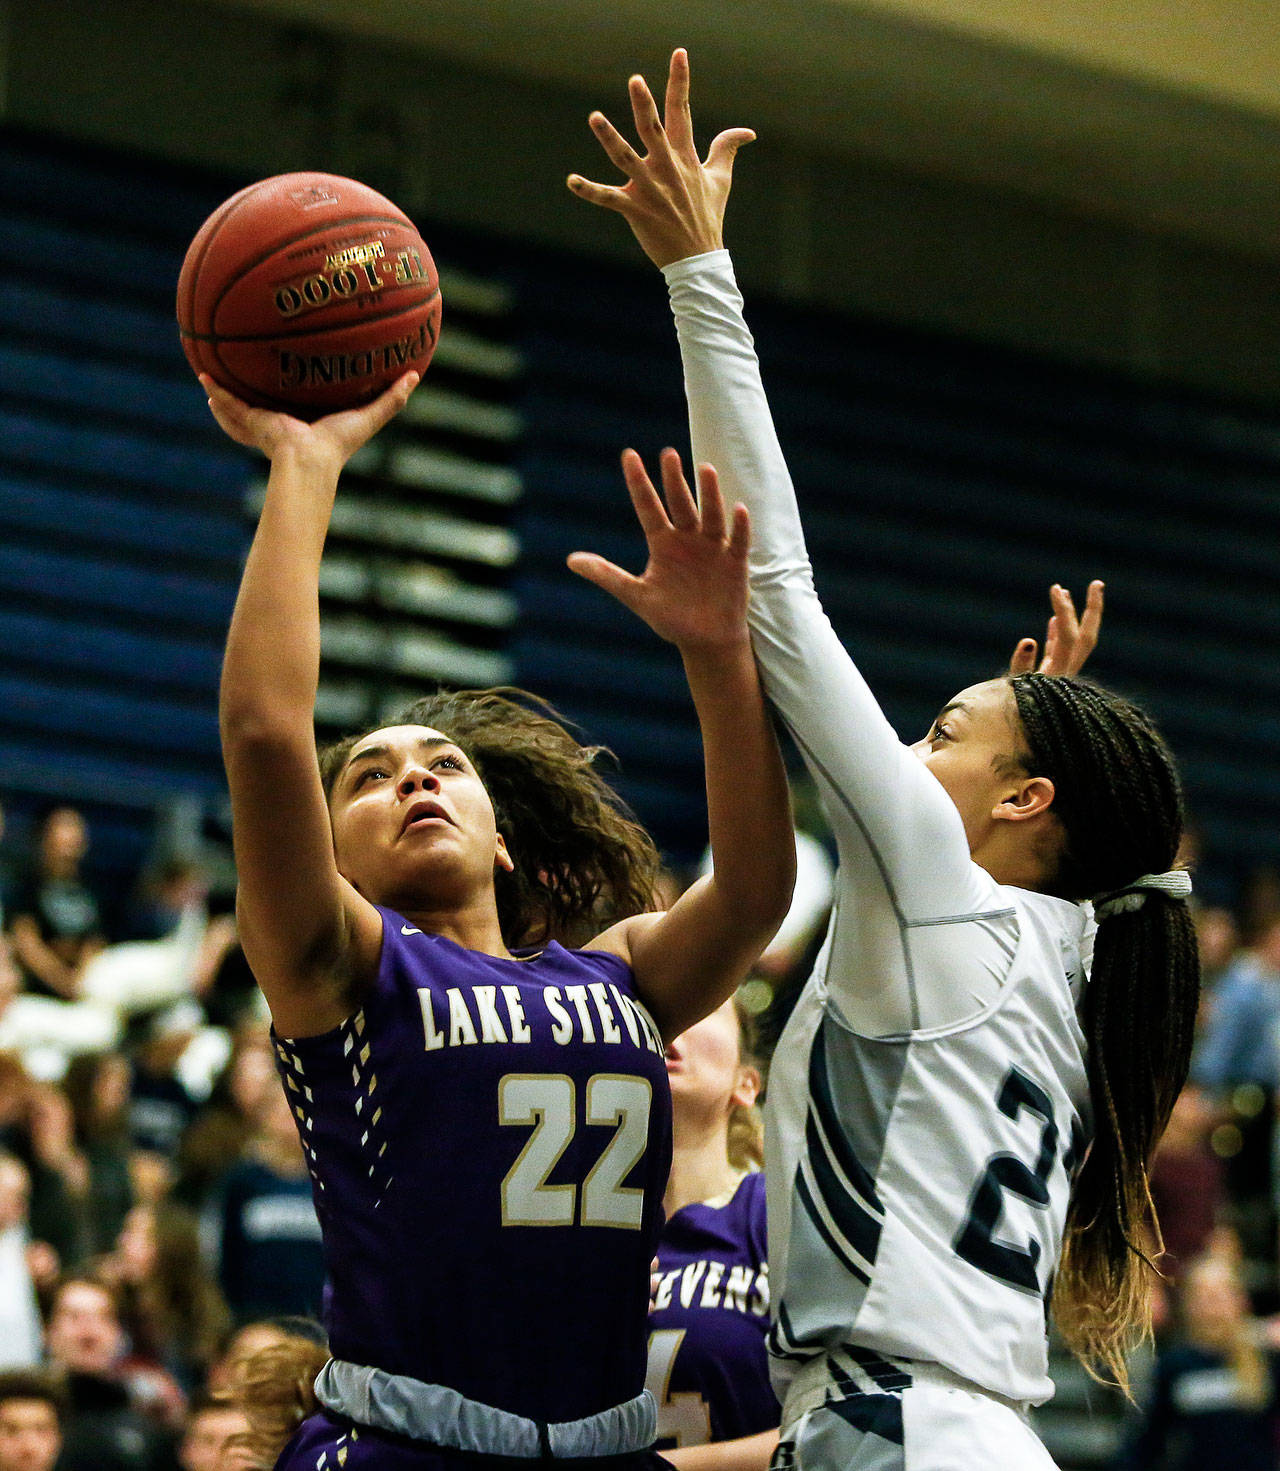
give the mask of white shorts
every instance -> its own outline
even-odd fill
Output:
[[[770,1471],[922,1471],[1055,1471],[1054,1463],[1023,1412],[1009,1403],[927,1374],[913,1364],[912,1382],[901,1389],[844,1395],[810,1409],[784,1430]]]

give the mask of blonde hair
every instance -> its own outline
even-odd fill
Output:
[[[225,1400],[243,1412],[250,1428],[234,1437],[231,1444],[251,1456],[255,1471],[271,1471],[290,1438],[306,1418],[320,1409],[313,1383],[329,1356],[327,1349],[313,1340],[295,1335],[283,1335],[280,1340],[253,1353],[237,1365]]]
[[[749,1172],[764,1168],[764,1131],[761,1110],[755,1102],[749,1105],[735,1105],[729,1117],[727,1132],[727,1156],[730,1164],[737,1170]],[[739,1065],[763,1071],[758,1054],[755,1019],[735,996],[734,1009],[739,1029]]]

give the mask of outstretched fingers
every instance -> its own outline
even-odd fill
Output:
[[[1079,673],[1097,646],[1102,621],[1104,601],[1104,583],[1095,579],[1089,586],[1083,615],[1078,615],[1069,589],[1055,583],[1050,590],[1052,613],[1046,629],[1043,656],[1037,663],[1037,646],[1033,639],[1024,639],[1019,642],[1011,659],[1009,673],[1015,675],[1037,671],[1043,674],[1073,676]]]
[[[569,189],[578,197],[589,203],[621,213],[625,213],[632,197],[623,188],[590,181],[575,173],[568,176],[566,182]]]
[[[646,147],[650,163],[670,161],[671,155],[671,145],[651,91],[643,77],[637,74],[629,78],[628,87],[637,134]]]
[[[729,539],[729,550],[735,558],[745,559],[749,551],[751,538],[750,517],[748,509],[743,503],[736,503],[733,510],[732,526]]]
[[[1104,607],[1105,584],[1096,579],[1090,583],[1087,594],[1085,611],[1080,621],[1080,639],[1087,647],[1088,652],[1092,652],[1098,641]]]
[[[640,579],[599,555],[583,551],[576,551],[568,555],[567,564],[570,571],[599,587],[633,611],[637,608],[641,587]]]
[[[680,456],[674,449],[668,448],[661,453],[660,461],[663,489],[671,524],[679,531],[688,532],[698,531],[703,526],[698,505],[684,475]]]
[[[697,466],[698,500],[702,533],[710,539],[722,541],[726,538],[727,520],[725,504],[715,467],[705,462]]]
[[[621,460],[625,483],[640,526],[647,539],[671,528],[667,511],[645,468],[643,461],[637,452],[632,449],[627,449],[622,452]]]
[[[670,63],[664,106],[664,125],[666,134],[673,151],[689,154],[694,153],[694,139],[690,105],[690,76],[688,56],[684,48],[678,48],[673,52]]]
[[[714,138],[709,148],[705,164],[709,171],[718,173],[727,172],[731,175],[733,163],[737,152],[742,146],[755,141],[757,135],[752,129],[740,127],[724,130]]]
[[[598,110],[589,115],[589,125],[610,161],[622,172],[633,179],[644,170],[644,161],[627,140],[618,131],[604,114]]]

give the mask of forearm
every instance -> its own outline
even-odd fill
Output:
[[[666,270],[679,334],[695,453],[716,464],[726,499],[745,502],[752,518],[749,623],[766,693],[790,729],[820,788],[849,879],[854,868],[882,876],[914,917],[961,912],[971,864],[956,811],[936,782],[904,747],[830,625],[814,589],[794,491],[771,418],[757,360],[727,255],[719,253],[684,260]],[[867,865],[868,845],[876,850],[876,864]]]
[[[337,466],[289,454],[274,459],[262,515],[246,565],[228,637],[221,689],[220,718],[223,755],[231,799],[239,929],[243,946],[279,1028],[298,1035],[313,1023],[316,973],[333,974],[344,938],[341,893],[314,740],[314,707],[320,659],[318,569],[337,479]]]
[[[795,877],[795,842],[789,790],[779,747],[769,718],[750,646],[745,637],[740,644],[706,653],[682,651],[685,671],[700,724],[703,745],[715,900],[741,924],[744,944],[764,946],[786,916]]]
[[[14,949],[21,965],[44,985],[65,999],[74,999],[79,987],[79,977],[76,971],[66,964],[43,940],[34,921],[29,916],[21,915],[14,919],[11,931]]]
[[[660,1453],[679,1471],[766,1471],[779,1440],[778,1430],[770,1430],[737,1439],[669,1450]]]
[[[719,251],[676,262],[664,271],[674,312],[684,371],[694,461],[715,463],[727,501],[741,500],[751,513],[753,532],[750,564],[753,588],[765,579],[787,574],[811,585],[808,557],[791,479],[772,419],[752,338],[742,317],[742,304],[727,251]]]
[[[319,567],[338,479],[338,463],[325,457],[312,457],[286,449],[273,461],[264,506],[245,567],[228,636],[222,676],[220,705],[224,742],[242,738],[311,735],[320,656]]]

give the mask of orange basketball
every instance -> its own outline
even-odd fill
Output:
[[[322,173],[294,173],[263,179],[232,196],[205,221],[187,251],[178,281],[177,316],[184,352],[192,365],[250,404],[284,410],[307,419],[368,402],[409,369],[425,370],[438,338],[442,305],[435,263],[411,220],[385,197],[355,180]]]

